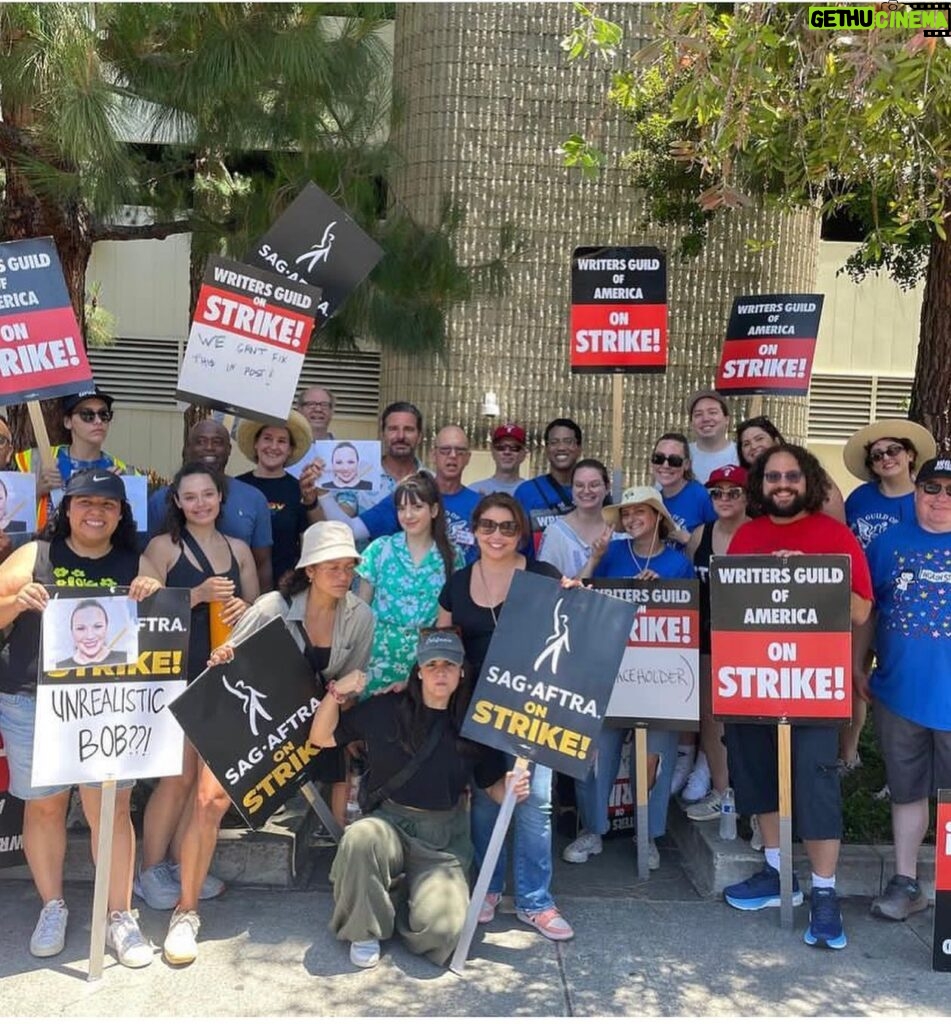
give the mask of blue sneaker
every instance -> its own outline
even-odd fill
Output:
[[[810,923],[803,937],[804,942],[811,946],[824,946],[831,949],[843,949],[847,944],[847,938],[845,934],[839,900],[835,888],[813,888],[811,894]]]
[[[753,911],[771,907],[779,907],[781,902],[780,893],[780,873],[767,863],[762,870],[743,881],[727,887],[723,891],[724,900],[731,906],[737,909]],[[796,874],[792,874],[793,891],[792,898],[793,906],[800,906],[804,900]]]

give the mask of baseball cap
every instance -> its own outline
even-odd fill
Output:
[[[444,660],[456,665],[462,665],[464,658],[464,650],[461,639],[454,630],[432,630],[421,634],[416,653],[417,664],[422,665],[435,660]]]
[[[729,483],[736,486],[745,487],[747,480],[747,472],[744,468],[737,465],[726,465],[717,468],[712,472],[707,481],[705,486],[709,488],[715,485],[723,483]]]
[[[725,399],[719,393],[712,389],[702,389],[692,394],[687,400],[686,405],[688,416],[692,416],[694,406],[701,400],[706,398],[715,400],[719,403],[725,416],[730,416],[729,408]]]
[[[526,441],[526,431],[520,426],[513,423],[509,423],[498,426],[493,432],[491,440],[493,445],[497,444],[504,440],[510,440],[514,441],[521,446],[524,446]]]
[[[921,467],[918,471],[916,477],[916,483],[923,483],[938,477],[951,477],[951,455],[947,454],[943,454],[942,456],[928,460]]]
[[[97,389],[88,389],[72,395],[64,396],[61,401],[64,415],[72,412],[75,407],[83,401],[92,398],[100,398],[107,406],[107,408],[111,410],[114,400],[112,396]]]
[[[126,492],[121,476],[106,469],[90,469],[81,471],[71,476],[64,490],[64,497],[80,496],[94,496],[122,501],[126,500]]]

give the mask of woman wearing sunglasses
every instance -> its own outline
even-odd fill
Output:
[[[655,443],[650,460],[650,465],[657,489],[661,492],[663,502],[676,528],[670,531],[668,539],[674,543],[683,546],[687,544],[694,529],[701,524],[712,522],[716,517],[712,504],[705,488],[692,477],[688,440],[682,433],[670,432],[661,435]]]
[[[505,493],[484,496],[474,510],[472,521],[480,558],[454,574],[440,593],[437,627],[459,626],[467,660],[472,666],[473,680],[477,680],[494,631],[517,569],[568,582],[554,566],[526,556],[518,551],[529,535],[529,521],[520,503]],[[556,907],[550,892],[552,869],[551,795],[552,770],[546,766],[534,765],[529,798],[516,808],[514,819],[514,866],[516,911],[518,918],[552,940],[568,940],[575,934]],[[482,864],[499,808],[481,791],[475,791],[472,804],[472,834],[477,866]],[[506,869],[506,852],[503,846],[479,918],[480,924],[492,921],[501,898]]]

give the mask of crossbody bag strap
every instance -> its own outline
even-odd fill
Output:
[[[445,730],[448,718],[444,715],[427,737],[425,742],[404,767],[388,779],[384,784],[368,794],[367,805],[371,808],[376,807],[417,774],[423,763],[435,750]]]

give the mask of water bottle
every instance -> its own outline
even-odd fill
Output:
[[[359,802],[359,795],[361,780],[361,775],[353,774],[350,779],[345,821],[348,825],[362,817],[362,813]]]
[[[737,831],[735,801],[733,790],[728,787],[722,796],[719,826],[719,834],[721,839],[734,841],[737,837]]]

